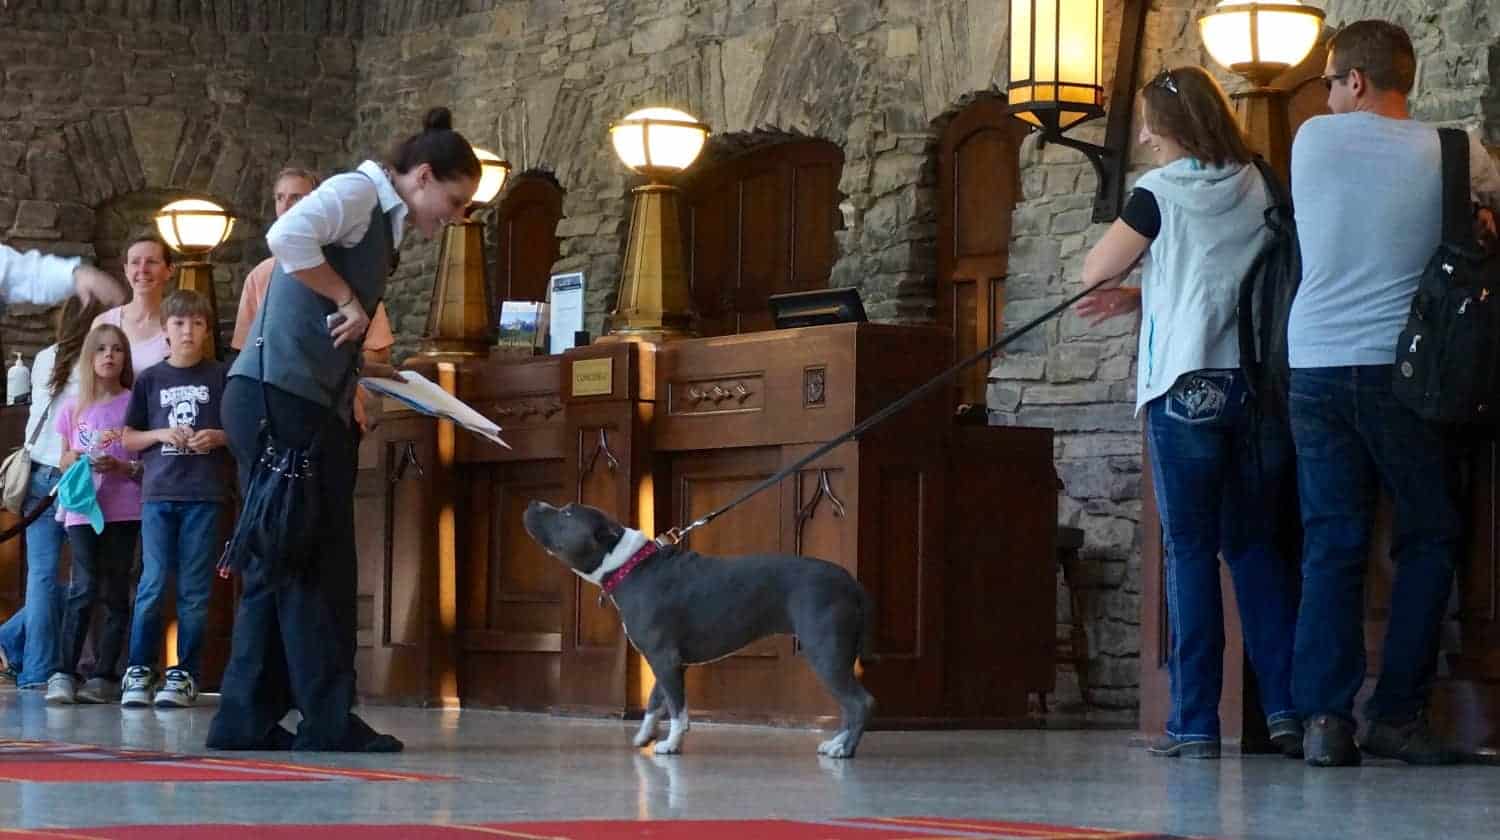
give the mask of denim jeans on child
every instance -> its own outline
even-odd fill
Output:
[[[1395,569],[1380,677],[1364,711],[1370,719],[1402,724],[1415,718],[1424,708],[1434,669],[1441,622],[1450,594],[1462,523],[1452,493],[1452,473],[1443,433],[1394,399],[1391,389],[1392,365],[1294,369],[1291,378],[1290,401],[1304,533],[1302,608],[1297,626],[1293,689],[1297,707],[1304,716],[1331,714],[1352,720],[1354,701],[1365,677],[1364,579],[1377,496],[1377,478],[1393,500],[1392,557]]]
[[[201,653],[221,540],[219,534],[220,503],[208,501],[146,501],[142,509],[142,573],[137,587],[128,664],[157,667],[160,659],[162,629],[161,602],[169,577],[176,580],[176,613],[179,625],[177,644],[178,666],[198,679],[200,675]]]
[[[1257,676],[1262,706],[1270,722],[1294,716],[1290,685],[1296,605],[1296,568],[1277,548],[1278,496],[1290,486],[1291,443],[1282,424],[1254,415],[1242,373],[1234,370],[1202,370],[1183,375],[1169,392],[1146,406],[1151,464],[1164,545],[1170,643],[1169,665],[1172,708],[1166,732],[1182,740],[1214,740],[1220,737],[1218,713],[1222,684],[1224,635],[1219,560],[1221,553],[1232,577],[1244,631],[1245,646]]]
[[[139,533],[139,521],[118,521],[107,523],[102,533],[96,534],[90,525],[77,525],[66,528],[71,555],[71,578],[64,606],[61,637],[62,657],[57,671],[77,675],[85,639],[95,603],[102,605],[105,611],[102,629],[96,640],[97,661],[92,677],[117,678],[120,655],[129,625],[129,587],[136,540]]]
[[[60,619],[65,591],[57,582],[61,551],[65,536],[64,529],[49,510],[27,527],[25,534],[27,573],[23,607],[0,627],[0,646],[9,660],[19,669],[18,687],[44,687],[47,679],[58,668],[61,648]],[[62,474],[57,468],[37,463],[32,466],[29,488],[22,509],[29,511],[46,499]]]

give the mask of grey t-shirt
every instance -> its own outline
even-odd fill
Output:
[[[227,368],[217,361],[205,360],[190,368],[178,368],[164,361],[146,369],[134,381],[125,424],[132,429],[143,431],[182,426],[192,431],[223,428],[220,412]],[[219,447],[207,452],[184,450],[164,444],[154,444],[143,452],[142,501],[224,501],[228,499],[231,461],[226,447]]]
[[[1290,365],[1295,368],[1393,364],[1397,338],[1406,321],[1419,278],[1441,238],[1441,152],[1435,127],[1413,120],[1397,120],[1365,112],[1313,117],[1302,125],[1293,143],[1292,188],[1304,274],[1292,308],[1288,330]],[[1491,207],[1500,198],[1500,175],[1478,139],[1471,135],[1471,180],[1480,200]]]

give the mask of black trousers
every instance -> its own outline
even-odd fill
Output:
[[[61,628],[61,662],[52,670],[76,675],[95,606],[100,605],[104,610],[104,620],[95,645],[96,661],[92,677],[117,678],[121,655],[130,626],[131,608],[129,595],[134,552],[140,530],[140,521],[119,521],[106,523],[104,530],[96,534],[90,525],[70,526],[65,530],[71,551],[71,576],[65,600]]]
[[[353,512],[357,448],[352,430],[326,407],[274,388],[266,389],[273,428],[286,445],[305,446],[318,434],[323,439],[316,491],[322,496],[321,533],[307,573],[286,581],[267,582],[255,569],[246,573],[233,628],[231,654],[222,683],[220,706],[208,732],[208,748],[245,750],[258,749],[359,750],[377,734],[351,712],[355,699],[355,673],[357,566]],[[241,487],[245,486],[254,458],[258,457],[260,424],[265,414],[259,381],[233,376],[225,389],[222,414],[230,448],[239,466]],[[294,737],[278,723],[294,707],[303,718]]]

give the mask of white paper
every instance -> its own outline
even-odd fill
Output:
[[[359,384],[372,391],[392,398],[423,414],[451,421],[471,432],[508,449],[512,448],[500,436],[501,428],[472,408],[415,371],[402,370],[397,372],[405,382],[400,382],[384,377],[362,377]]]
[[[550,313],[549,353],[557,354],[573,348],[575,332],[583,330],[584,306],[584,274],[579,272],[552,275],[549,287]]]

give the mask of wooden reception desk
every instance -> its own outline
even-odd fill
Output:
[[[522,529],[521,514],[531,499],[592,504],[651,534],[692,520],[833,438],[943,368],[946,334],[918,327],[853,324],[649,345],[600,343],[559,356],[475,361],[425,370],[449,377],[461,397],[504,427],[510,451],[463,433],[447,438],[427,420],[408,415],[381,426],[360,480],[362,532],[361,691],[371,699],[623,715],[640,710],[651,685],[650,671],[628,645],[612,607],[533,543]],[[875,661],[863,673],[885,725],[999,722],[1025,716],[1028,694],[1053,687],[1056,490],[1050,430],[954,426],[944,393],[911,408],[691,535],[688,546],[709,555],[775,551],[818,556],[848,568],[877,604]],[[689,669],[689,702],[696,715],[720,719],[813,722],[837,713],[790,638],[772,638],[711,665]]]

